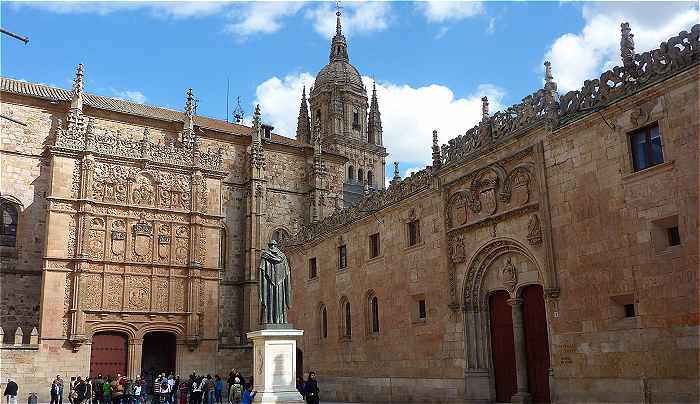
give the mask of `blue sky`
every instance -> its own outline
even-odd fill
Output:
[[[460,2],[343,2],[343,28],[349,40],[350,60],[370,83],[372,76],[377,82],[389,161],[399,160],[403,175],[429,162],[430,131],[438,128],[442,142],[468,130],[480,117],[480,96],[489,95],[492,111],[513,104],[542,85],[542,61],[550,59],[561,93],[579,86],[587,78],[597,77],[603,69],[619,63],[619,23],[630,21],[639,52],[657,47],[659,42],[698,22],[697,3]],[[247,3],[205,2],[159,2],[153,3],[79,2],[43,3],[2,1],[0,9],[3,28],[31,37],[29,46],[3,35],[0,40],[2,76],[69,88],[77,63],[85,63],[86,91],[182,110],[186,88],[192,87],[199,101],[198,114],[224,119],[226,110],[226,80],[230,80],[231,110],[238,95],[249,118],[255,102],[260,102],[265,120],[275,125],[281,134],[293,137],[302,84],[312,85],[314,75],[327,63],[329,39],[335,24],[334,3],[323,2]]]

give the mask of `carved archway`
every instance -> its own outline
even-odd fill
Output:
[[[465,398],[472,400],[485,400],[492,401],[496,398],[494,370],[492,351],[489,296],[498,291],[505,291],[511,299],[517,299],[525,286],[535,284],[546,288],[546,277],[541,265],[529,249],[523,244],[511,238],[498,238],[487,243],[475,251],[468,261],[461,289],[462,305],[464,312],[465,354]]]

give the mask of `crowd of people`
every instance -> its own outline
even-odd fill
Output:
[[[160,373],[151,381],[140,377],[130,378],[120,374],[104,376],[100,374],[93,378],[72,377],[67,384],[59,374],[52,382],[50,388],[51,404],[63,404],[64,398],[71,404],[251,404],[257,393],[252,387],[252,379],[248,384],[239,371],[232,370],[225,381],[218,374],[213,377],[209,375],[204,376],[193,373],[185,380],[178,375]],[[319,404],[319,391],[315,372],[310,372],[307,380],[297,376],[296,388],[308,404]],[[17,403],[18,385],[9,378],[4,393],[7,403]]]

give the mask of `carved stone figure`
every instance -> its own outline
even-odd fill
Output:
[[[259,267],[259,293],[261,305],[261,323],[266,324],[287,324],[287,315],[291,300],[291,277],[289,265],[285,254],[278,248],[276,240],[271,240],[268,245],[268,248],[261,253],[261,259]]]
[[[504,265],[502,269],[502,277],[504,286],[508,292],[512,295],[515,289],[517,282],[517,270],[513,264],[510,257],[508,258]]]

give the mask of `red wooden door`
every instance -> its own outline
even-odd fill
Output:
[[[546,314],[542,287],[538,285],[533,285],[525,288],[522,293],[523,301],[523,316],[525,340],[527,358],[528,386],[534,402],[539,403],[549,403],[550,399],[548,371],[550,364],[548,338],[546,319]]]
[[[125,375],[127,370],[127,338],[125,335],[116,333],[101,333],[93,335],[92,342],[90,370],[90,376],[94,377],[99,374],[115,376],[117,373]]]
[[[515,363],[514,340],[511,307],[507,302],[509,296],[507,292],[503,291],[499,291],[492,294],[489,299],[490,303],[491,343],[495,382],[496,401],[501,402],[510,402],[512,396],[517,392],[517,385]]]

